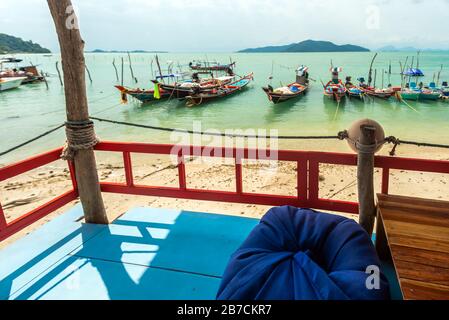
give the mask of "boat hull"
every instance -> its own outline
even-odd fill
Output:
[[[21,77],[17,78],[1,78],[0,81],[0,92],[14,89],[18,88],[26,78],[24,77]]]
[[[353,99],[364,100],[364,94],[363,90],[355,86],[353,87],[348,88],[347,94],[349,98]]]
[[[442,94],[438,93],[432,92],[434,93],[420,93],[419,98],[419,100],[436,101],[440,99],[441,95]]]
[[[162,100],[167,99],[170,97],[170,93],[163,91],[165,90],[160,90],[160,99],[156,99],[154,96],[154,90],[146,90],[132,89],[121,86],[115,86],[122,94],[130,96],[135,99],[141,102],[142,103],[146,103],[158,101]]]
[[[418,92],[400,92],[400,95],[402,99],[407,100],[418,101],[420,96],[420,93]]]
[[[406,100],[421,101],[436,101],[440,99],[441,95],[440,93],[436,92],[422,93],[424,92],[415,91],[417,92],[400,92],[402,99]]]
[[[345,98],[346,97],[346,93],[329,93],[325,92],[324,95],[326,97],[330,99],[338,102]]]
[[[347,91],[348,91],[345,85],[340,81],[337,83],[335,83],[331,81],[329,81],[324,87],[324,96],[325,96],[335,101],[339,102],[346,97]]]
[[[244,77],[239,80],[223,86],[217,89],[208,92],[202,93],[197,94],[186,97],[186,106],[191,107],[197,106],[215,99],[227,97],[242,91],[246,86],[248,86],[253,79],[253,74]]]
[[[224,85],[236,80],[232,77],[228,77],[230,78],[223,81],[216,82],[218,79],[203,82],[198,86],[182,86],[182,84],[167,84],[159,83],[160,88],[165,91],[169,93],[169,95],[176,99],[183,100],[187,97],[190,96],[202,93],[208,93],[219,88]]]
[[[277,93],[275,89],[273,92],[273,90],[267,87],[263,87],[262,90],[266,93],[269,100],[275,104],[281,103],[287,101],[303,96],[307,91],[309,87],[307,86],[302,86],[302,88],[297,92],[291,93]],[[287,86],[290,87],[291,85]]]
[[[377,98],[385,100],[387,100],[394,96],[396,96],[396,91],[392,89],[391,91],[389,90],[377,90],[373,88],[363,88],[363,90],[364,94],[370,97]]]

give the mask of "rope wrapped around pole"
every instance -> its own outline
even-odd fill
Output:
[[[86,150],[93,149],[100,141],[95,132],[94,127],[94,123],[90,120],[85,121],[68,121],[65,123],[66,129],[67,140],[62,152],[61,157],[64,160],[73,160],[76,154],[80,150]]]
[[[350,138],[347,130],[345,130],[338,133],[337,138],[340,140],[346,140],[354,144],[359,152],[364,153],[371,153],[377,149],[379,147],[386,144],[393,144],[393,149],[389,152],[390,156],[395,156],[397,147],[401,144],[401,141],[397,138],[393,136],[386,137],[384,140],[372,145],[364,145],[360,144],[360,142]]]

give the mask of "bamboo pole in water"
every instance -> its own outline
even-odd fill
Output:
[[[113,64],[112,62],[115,71],[116,77],[117,82],[119,82],[119,77],[117,68],[115,62],[115,57],[113,60]]]
[[[47,0],[50,11],[53,18],[57,33],[61,50],[62,64],[64,74],[67,120],[71,122],[85,123],[89,121],[89,114],[86,90],[85,73],[84,42],[81,37],[76,21],[77,21],[76,15],[73,11],[73,7],[70,0]],[[76,176],[79,196],[83,207],[86,223],[108,224],[108,219],[106,213],[100,188],[98,174],[95,157],[93,149],[88,149],[84,150],[80,150],[75,153],[73,161],[76,169]],[[75,21],[74,25],[68,27],[68,21]]]
[[[59,68],[59,61],[57,61],[56,64],[56,68],[58,75],[61,86],[64,86],[61,75]]]
[[[125,85],[124,84],[124,59],[122,56],[121,61],[121,86]]]
[[[131,76],[134,82],[137,83],[138,83],[138,81],[136,77],[135,78],[132,66],[132,62],[130,52],[127,52],[129,61],[129,65],[131,73]]]
[[[86,63],[85,68],[86,70],[91,84],[93,82],[92,79],[90,71],[88,68],[87,64]]]

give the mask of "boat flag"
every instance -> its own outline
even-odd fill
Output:
[[[127,93],[125,91],[121,91],[121,103],[123,104],[127,104],[128,100],[127,99]]]
[[[154,87],[154,98],[158,100],[162,97],[160,97],[159,85],[156,83]]]

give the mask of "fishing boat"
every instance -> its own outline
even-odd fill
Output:
[[[332,74],[332,80],[330,81],[325,85],[323,83],[324,91],[324,95],[338,102],[340,102],[346,95],[348,90],[347,89],[343,82],[339,79],[339,73],[343,71],[341,67],[332,67],[330,70]]]
[[[177,82],[170,84],[161,83],[158,79],[152,81],[156,84],[158,84],[161,89],[169,93],[174,98],[181,100],[196,93],[201,93],[213,90],[218,88],[224,85],[229,84],[235,80],[236,76],[226,76],[215,78],[200,79],[197,74],[194,74],[192,80]]]
[[[3,60],[7,63],[19,63],[23,61],[22,59],[18,59],[13,57],[5,57],[1,59]]]
[[[421,87],[423,86],[417,86],[415,82],[412,82],[400,91],[401,98],[405,100],[411,100],[415,101],[422,100],[427,100],[434,101],[439,100],[441,96],[441,92],[437,90]]]
[[[353,84],[352,81],[352,77],[348,76],[347,78],[346,76],[346,81],[345,85],[347,89],[347,94],[349,98],[354,98],[362,100],[364,99],[364,91],[360,87]]]
[[[448,83],[449,82],[445,81],[442,83],[442,87],[440,89],[442,96],[449,97],[449,88]]]
[[[367,85],[364,78],[362,77],[358,79],[359,83],[358,89],[359,88],[360,88],[365,96],[387,100],[394,96],[397,96],[397,92],[401,91],[401,87],[393,87],[393,86],[386,88],[377,88],[374,86]]]
[[[14,77],[11,77],[7,78],[0,78],[0,92],[4,91],[18,88],[26,78],[27,77],[18,77],[12,78]]]
[[[39,73],[36,66],[28,66],[12,68],[3,69],[3,64],[10,63],[15,63],[10,61],[10,59],[0,59],[0,78],[15,78],[24,77],[25,79],[21,84],[27,84],[45,81],[45,77]]]
[[[441,92],[439,92],[439,91],[426,88],[421,88],[420,91],[419,100],[426,100],[435,101],[439,100],[441,96]]]
[[[371,87],[362,88],[363,91],[366,96],[368,96],[385,100],[387,100],[393,97],[397,96],[397,94],[398,90],[392,87],[393,88],[383,88],[383,89]]]
[[[435,83],[428,87],[424,87],[423,83],[421,82],[417,86],[418,79],[425,76],[422,70],[419,69],[419,51],[418,53],[416,67],[413,66],[413,62],[409,69],[406,70],[401,73],[403,79],[408,77],[408,81],[405,87],[400,92],[401,98],[405,100],[412,100],[416,101],[421,100],[427,100],[434,101],[439,100],[441,96],[441,92],[437,89]],[[411,81],[412,78],[415,81]]]
[[[170,97],[170,93],[163,90],[164,89],[159,89],[159,96],[156,94],[154,89],[147,90],[136,88],[138,89],[134,89],[118,85],[114,87],[116,87],[121,93],[121,99],[123,104],[128,102],[127,96],[130,96],[135,99],[143,103],[147,103],[160,100],[167,99]]]
[[[309,88],[309,74],[308,72],[309,68],[305,66],[300,66],[296,71],[296,82],[290,84],[279,88],[275,89],[270,85],[261,89],[267,94],[269,100],[275,104],[299,97],[306,93]]]
[[[382,87],[380,88],[376,87],[377,69],[374,70],[373,67],[375,61],[379,53],[376,53],[373,58],[371,62],[368,74],[368,80],[367,84],[364,76],[357,79],[359,82],[358,88],[362,91],[364,96],[386,100],[390,99],[391,97],[396,96],[397,98],[397,92],[401,90],[401,87],[394,87],[391,85],[391,81],[392,67],[390,62],[388,70],[388,77],[389,75],[388,81],[389,83],[387,88],[384,87],[384,72],[382,72]],[[373,76],[373,70],[374,72],[374,79]]]
[[[152,81],[154,84],[154,88],[150,89],[130,88],[122,85],[118,85],[114,86],[121,92],[121,99],[122,103],[127,103],[128,101],[127,97],[130,96],[135,99],[143,103],[147,103],[167,99],[173,96],[172,91],[168,91],[161,88],[161,84],[158,80],[169,79],[174,79],[177,81],[188,81],[179,79],[185,79],[185,74],[169,74],[165,75],[163,74],[156,77],[156,79]]]
[[[0,71],[0,77],[3,78],[15,78],[22,77],[26,79],[21,83],[24,84],[28,84],[45,81],[45,80],[44,76],[40,75],[35,66],[29,66],[25,67],[22,67],[18,69],[9,69],[4,71]]]
[[[226,71],[231,70],[235,67],[236,63],[237,62],[232,62],[229,64],[222,64],[215,62],[208,62],[194,61],[189,63],[189,67],[193,70],[200,71]]]
[[[253,81],[253,75],[252,73],[238,80],[225,85],[220,86],[219,88],[210,90],[206,92],[198,92],[190,96],[186,96],[186,106],[191,107],[196,106],[214,99],[221,98],[232,95],[239,92]]]

